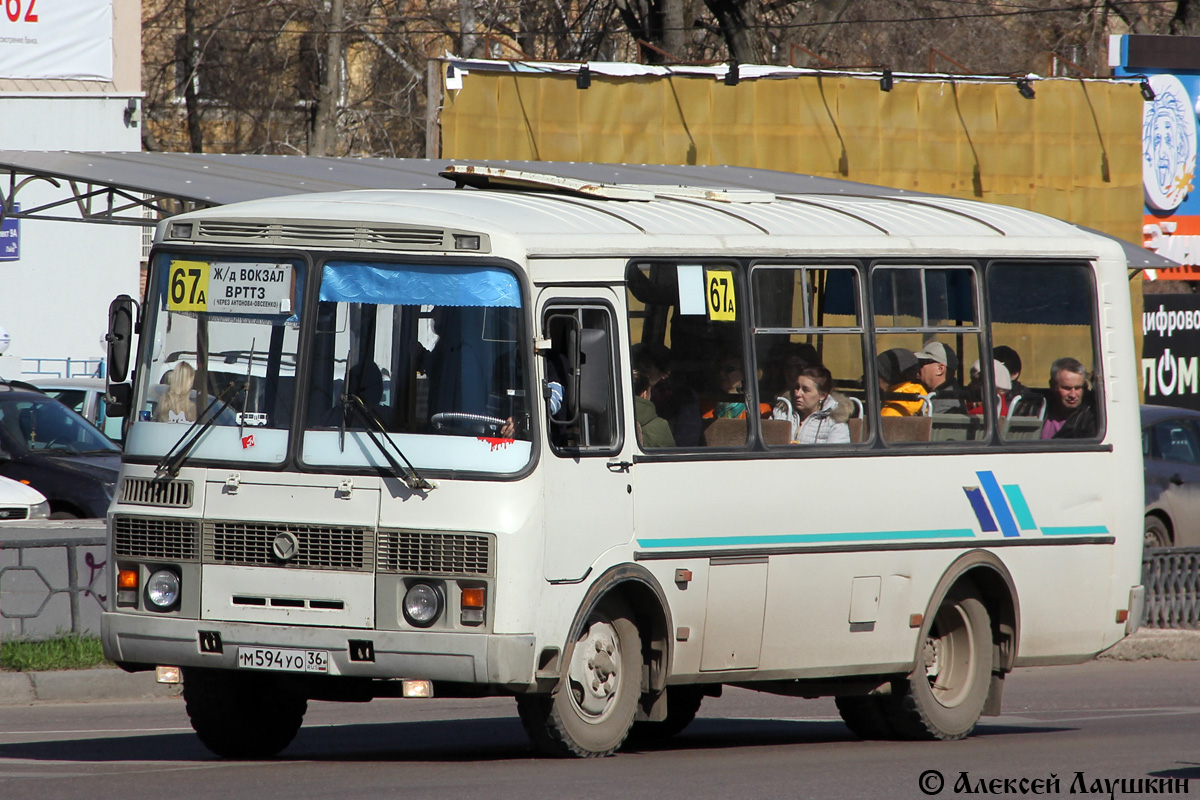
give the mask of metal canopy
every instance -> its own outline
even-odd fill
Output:
[[[367,189],[447,188],[451,183],[438,175],[455,161],[449,160],[133,152],[0,151],[0,217],[154,227],[162,218],[186,211],[254,199],[305,193]],[[577,181],[612,184],[669,185],[749,190],[782,194],[822,194],[855,196],[922,197],[923,193],[840,180],[736,166],[644,165],[556,162],[485,161],[475,165],[548,174]],[[1170,268],[1179,264],[1119,238],[1132,268]],[[23,188],[35,182],[44,188],[47,183],[57,190],[55,199],[16,210]]]

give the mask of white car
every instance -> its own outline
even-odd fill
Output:
[[[35,489],[21,482],[0,476],[0,523],[38,519],[48,519],[50,512],[50,506],[45,496]]]

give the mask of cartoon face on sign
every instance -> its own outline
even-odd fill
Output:
[[[1180,205],[1192,187],[1197,151],[1197,132],[1196,117],[1185,88],[1174,75],[1154,75],[1149,79],[1156,96],[1154,100],[1144,104],[1143,121],[1143,182],[1147,205],[1153,208],[1165,211],[1173,210]]]

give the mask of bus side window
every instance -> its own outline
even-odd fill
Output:
[[[862,320],[859,272],[853,265],[807,266],[757,264],[751,268],[751,283],[754,294],[754,342],[760,397],[771,409],[762,423],[762,440],[767,445],[822,444],[849,444],[864,441],[868,432],[864,415],[867,394],[863,380],[865,335]],[[827,369],[832,382],[828,394],[821,390],[820,368]],[[812,388],[819,390],[813,399]]]
[[[942,446],[988,440],[999,414],[995,396],[972,397],[966,389],[971,365],[980,359],[982,342],[976,270],[970,265],[880,265],[872,268],[871,293],[876,339],[876,371],[881,401],[880,415],[882,439],[889,443],[932,443]]]
[[[613,314],[609,308],[599,305],[548,305],[543,313],[543,333],[550,341],[549,351],[542,354],[539,390],[542,394],[547,423],[547,435],[555,453],[576,455],[582,451],[590,454],[605,455],[614,453],[621,446],[619,404],[616,393]]]
[[[744,346],[743,288],[740,265],[726,262],[704,263],[645,263],[631,263],[626,270],[632,367],[640,372],[653,371],[649,396],[658,417],[667,421],[672,436],[657,441],[672,441],[675,448],[743,449],[749,444],[753,421],[770,412],[769,404],[762,402],[752,366],[745,361]]]
[[[1010,444],[1051,438],[1061,443],[1065,439],[1093,439],[1103,437],[1103,415],[1101,363],[1097,353],[1096,291],[1090,266],[1080,263],[994,262],[986,270],[993,358],[1002,364],[1009,377],[1008,403],[1000,427],[1001,441]],[[1069,408],[1057,399],[1052,386],[1052,370],[1062,374],[1065,366],[1064,382],[1083,383],[1078,405]]]

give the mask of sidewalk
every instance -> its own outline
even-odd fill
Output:
[[[15,705],[28,705],[36,703],[96,702],[174,698],[180,696],[181,686],[157,684],[152,671],[130,674],[114,667],[84,670],[22,673],[14,672],[0,672],[0,706]],[[1171,630],[1143,629],[1097,657],[1101,659],[1128,661],[1154,659],[1183,660],[1200,660],[1200,630]]]
[[[68,702],[98,702],[178,697],[182,688],[178,685],[158,684],[154,672],[127,673],[117,668],[96,668],[94,669],[39,672],[0,672],[0,706],[13,705],[28,705],[37,702],[63,703]]]

